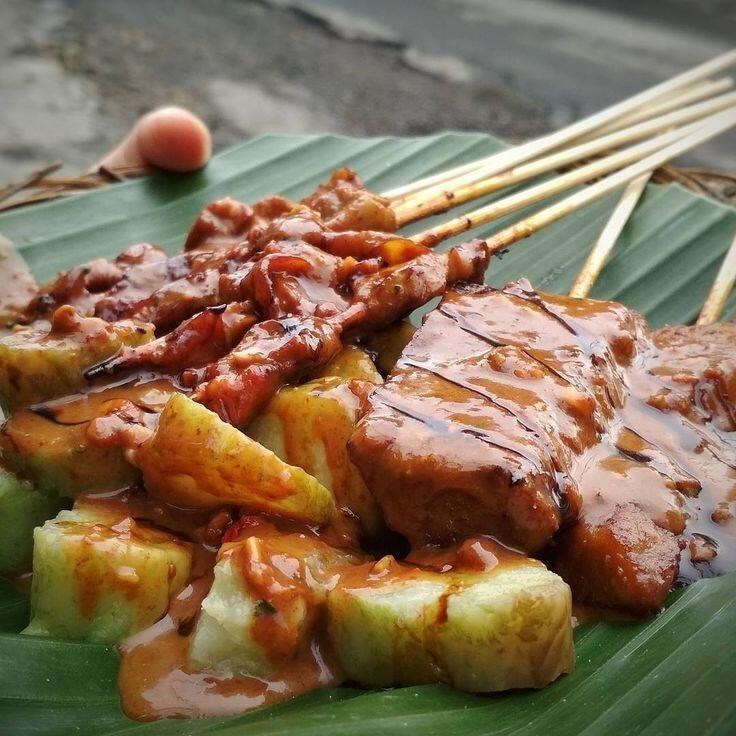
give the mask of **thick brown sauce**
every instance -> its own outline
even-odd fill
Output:
[[[268,679],[249,677],[236,677],[212,671],[192,671],[187,664],[194,622],[202,600],[209,589],[211,580],[206,576],[188,585],[172,603],[168,615],[152,627],[126,640],[121,647],[122,657],[118,680],[122,706],[125,714],[136,720],[151,720],[164,717],[195,717],[232,715],[279,702],[314,689],[339,684],[342,676],[326,655],[319,641],[314,640],[309,648]]]
[[[736,455],[732,436],[728,437],[704,417],[694,420],[675,411],[663,412],[648,403],[649,399],[668,387],[660,376],[653,374],[649,367],[656,350],[639,326],[625,324],[625,314],[619,318],[603,304],[545,296],[545,309],[523,289],[509,289],[494,310],[484,308],[483,315],[443,305],[440,311],[454,322],[462,317],[462,328],[487,344],[499,346],[524,344],[522,348],[556,377],[564,377],[577,387],[586,382],[591,385],[588,366],[599,368],[606,381],[605,392],[597,397],[598,410],[604,416],[601,429],[591,445],[572,461],[571,471],[583,493],[585,518],[605,520],[617,504],[634,501],[659,525],[684,536],[679,578],[687,581],[736,569],[736,521],[717,511],[736,500]],[[439,364],[433,371],[462,386],[469,380],[454,366]],[[554,321],[563,325],[567,340],[549,326],[552,310]],[[526,306],[514,316],[512,302],[517,299]],[[452,349],[438,344],[437,355],[452,354]],[[584,374],[575,374],[575,364],[580,365]],[[632,337],[631,347],[626,345],[627,331]],[[525,405],[517,396],[516,410]]]
[[[210,670],[194,671],[188,664],[191,639],[202,602],[211,585],[211,574],[205,574],[191,582],[172,602],[168,615],[152,627],[126,640],[121,646],[122,656],[118,682],[124,713],[138,721],[166,717],[197,717],[230,715],[277,703],[314,689],[341,684],[344,678],[318,627],[309,641],[290,654],[290,646],[283,646],[281,663],[269,678],[235,676]],[[414,551],[404,564],[390,556],[360,564],[337,563],[322,572],[328,588],[337,586],[366,587],[384,584],[388,580],[421,578],[426,572],[485,572],[526,559],[523,555],[490,539],[478,538],[449,549],[428,548]],[[272,557],[273,566],[264,578],[260,564],[245,568],[237,547],[232,550],[251,591],[280,606],[295,591],[288,583],[295,577],[292,567],[299,564],[289,552],[288,533],[295,537],[293,555],[299,554],[300,539],[318,539],[307,529],[301,535],[289,530],[293,525],[288,523],[275,534],[287,554]],[[255,635],[274,637],[263,642],[277,641],[281,633],[268,627]],[[254,519],[255,527],[271,526]],[[267,542],[270,530],[260,531]],[[263,615],[256,622],[271,618]]]
[[[85,498],[85,503],[97,503],[109,513],[127,512],[137,517],[153,519],[166,527],[175,529],[188,538],[202,540],[195,548],[191,580],[172,601],[166,616],[154,625],[124,641],[121,646],[121,663],[118,680],[123,711],[131,718],[144,721],[165,717],[194,717],[230,715],[273,704],[307,691],[340,683],[342,676],[331,660],[318,634],[268,678],[238,677],[209,670],[194,670],[188,666],[190,645],[202,601],[210,589],[216,549],[206,543],[214,530],[208,527],[202,512],[189,512],[152,501],[144,494],[131,490],[113,494]],[[261,591],[264,596],[278,596],[281,590],[275,578]],[[299,526],[286,521],[279,533],[288,534]],[[271,525],[256,519],[252,522],[259,527]],[[311,538],[315,533],[307,529],[303,531]],[[209,526],[217,526],[217,514]]]
[[[110,403],[119,400],[126,400],[136,404],[139,408],[154,412],[162,409],[176,384],[169,378],[164,378],[148,373],[96,387],[91,387],[88,391],[33,405],[24,410],[44,417],[58,425],[77,425],[82,424],[104,414]]]

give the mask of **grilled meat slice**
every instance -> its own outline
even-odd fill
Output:
[[[395,232],[397,225],[396,218],[386,199],[367,190],[353,170],[343,168],[334,172],[327,183],[320,185],[314,193],[301,202],[320,214],[327,228],[334,231],[357,230],[376,230],[386,232]]]
[[[445,543],[474,534],[489,534],[533,552],[543,548],[567,517],[574,517],[580,504],[578,490],[569,472],[574,455],[597,441],[599,428],[612,409],[603,390],[606,371],[594,368],[591,381],[584,380],[592,344],[585,352],[563,318],[554,319],[526,296],[531,293],[523,283],[502,291],[480,286],[461,288],[448,294],[407,346],[385,386],[375,392],[370,413],[362,420],[351,440],[351,454],[383,508],[388,524],[415,544]]]
[[[736,326],[733,322],[713,325],[668,326],[652,332],[652,339],[656,349],[649,362],[650,371],[663,380],[666,385],[661,392],[651,398],[650,403],[665,411],[672,410],[681,412],[697,421],[697,413],[701,414],[701,419],[710,420],[720,429],[726,432],[736,432]]]
[[[500,289],[466,286],[448,293],[407,346],[385,385],[374,392],[369,410],[350,439],[351,456],[382,507],[389,526],[406,536],[412,544],[442,543],[481,533],[530,551],[543,551],[549,543],[553,562],[570,583],[578,599],[599,605],[623,607],[637,614],[658,610],[676,576],[685,580],[735,569],[736,439],[726,423],[733,358],[732,326],[718,326],[703,334],[700,327],[663,330],[651,337],[642,318],[618,304],[538,294],[523,280]],[[704,344],[708,338],[715,347],[710,353]],[[668,405],[657,401],[662,395],[670,397]]]
[[[677,540],[673,534],[655,525],[643,511],[633,504],[616,506],[610,515],[599,524],[579,523],[562,533],[556,545],[556,570],[571,587],[577,599],[594,605],[624,609],[633,613],[646,615],[657,613],[676,578],[680,551]]]

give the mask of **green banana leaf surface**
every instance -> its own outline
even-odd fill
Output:
[[[135,723],[120,712],[116,689],[118,656],[114,648],[101,645],[19,636],[28,618],[28,601],[9,583],[0,580],[0,735],[164,735],[168,734],[369,736],[373,735],[462,736],[538,734],[568,736],[603,734],[735,734],[736,726],[736,573],[694,584],[671,595],[664,613],[643,622],[595,622],[576,628],[576,670],[545,689],[490,696],[467,695],[442,686],[426,686],[369,692],[347,687],[313,693],[275,707],[232,718]],[[486,135],[446,134],[423,139],[354,139],[331,136],[263,136],[217,155],[203,171],[188,175],[163,174],[0,215],[0,233],[14,242],[39,280],[49,279],[60,269],[95,257],[111,256],[132,243],[150,241],[176,252],[196,212],[210,200],[227,195],[248,201],[275,192],[301,197],[342,164],[354,168],[374,191],[381,191],[503,148],[503,143]],[[649,186],[590,296],[615,299],[644,313],[652,326],[693,321],[736,230],[736,210],[695,195],[675,185]],[[537,289],[565,293],[616,202],[616,193],[571,215],[513,247],[492,262],[487,279],[496,286],[524,275]],[[472,232],[484,237],[520,217],[518,213]],[[730,298],[724,318],[732,319],[736,309],[736,296]]]

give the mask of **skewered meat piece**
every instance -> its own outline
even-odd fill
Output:
[[[347,168],[341,168],[333,173],[327,183],[319,186],[313,194],[301,202],[319,213],[328,229],[335,231],[358,230],[374,230],[394,233],[397,227],[396,217],[387,200],[382,197],[367,190],[354,171]]]
[[[60,305],[72,305],[83,316],[96,316],[111,321],[137,316],[137,312],[157,299],[152,294],[165,292],[168,286],[174,291],[184,292],[180,284],[203,279],[201,274],[236,260],[246,260],[252,251],[248,245],[217,252],[196,252],[168,257],[159,247],[148,244],[138,244],[129,248],[111,261],[97,259],[65,272],[42,288],[26,309],[27,321],[40,317]]]
[[[572,353],[572,337],[561,323],[552,319],[553,339],[562,343],[559,355],[551,354],[545,344],[527,351],[519,332],[528,303],[485,287],[469,287],[446,295],[438,309],[431,313],[404,351],[387,384],[374,393],[371,410],[358,427],[350,442],[351,456],[381,504],[388,524],[418,546],[429,542],[444,544],[478,533],[491,534],[508,543],[534,551],[543,548],[568,514],[574,516],[579,504],[579,494],[567,473],[571,458],[566,441],[577,450],[596,442],[596,404],[590,394],[578,391],[583,357]]]
[[[701,410],[696,422],[685,412],[661,411],[653,399],[673,383],[668,376],[660,377],[662,350],[652,342],[642,318],[618,304],[538,294],[523,280],[501,289],[468,286],[448,293],[409,343],[386,384],[375,391],[369,410],[350,440],[351,456],[383,509],[388,524],[414,544],[444,543],[476,534],[487,534],[530,551],[543,551],[554,538],[552,557],[580,600],[642,613],[657,610],[678,574],[683,580],[736,568],[736,558],[720,544],[736,533],[730,510],[736,499],[735,438],[714,427]],[[706,360],[702,338],[670,340],[673,364],[684,360],[694,374],[703,361],[728,361],[731,326],[718,327],[721,348]],[[654,335],[661,345],[668,332]]]
[[[215,412],[225,421],[241,428],[269,400],[280,386],[296,378],[309,369],[323,365],[336,355],[341,346],[340,336],[345,325],[356,319],[363,311],[360,305],[331,318],[313,317],[288,317],[261,322],[247,332],[240,344],[223,359],[201,371],[201,382],[192,397]],[[182,380],[186,383],[194,373],[185,372]]]
[[[451,249],[442,255],[422,248],[422,254],[410,260],[365,276],[356,278],[353,283],[353,301],[365,303],[367,310],[362,326],[364,331],[385,327],[406,316],[432,299],[441,295],[453,284],[462,281],[481,282],[490,258],[484,241],[474,240]]]
[[[333,303],[337,311],[347,306],[345,295],[348,280],[355,274],[373,273],[387,263],[399,264],[427,251],[408,240],[391,235],[378,242],[370,232],[369,237],[376,247],[371,249],[373,258],[358,261],[354,258],[334,255],[297,238],[258,244],[243,244],[220,252],[202,254],[199,260],[193,261],[187,274],[162,286],[131,304],[121,300],[115,293],[98,303],[96,311],[111,321],[122,318],[137,319],[155,324],[159,334],[169,331],[182,321],[202,310],[235,301],[255,300],[265,318],[275,318],[288,314],[310,314],[318,304]],[[352,233],[353,244],[359,242],[360,233]]]
[[[239,283],[238,297],[253,298],[266,318],[276,318],[289,314],[313,314],[318,308],[323,317],[328,310],[335,313],[347,308],[350,301],[377,302],[370,307],[375,319],[381,319],[377,312],[379,299],[391,315],[396,311],[385,299],[406,304],[407,291],[423,304],[427,299],[425,292],[435,291],[449,280],[453,282],[477,273],[475,262],[468,263],[459,256],[447,258],[435,254],[406,240],[392,236],[392,240],[384,242],[375,252],[376,257],[360,261],[352,257],[338,257],[300,240],[272,243],[262,250],[244,281],[241,272],[236,272],[233,278],[221,280],[221,292],[225,282]],[[221,298],[234,295],[230,293],[221,293]],[[427,286],[421,288],[423,279]],[[412,310],[409,303],[405,308]]]
[[[217,304],[217,285],[219,281],[219,272],[214,269],[203,272],[190,273],[178,279],[167,282],[142,298],[129,305],[115,299],[107,300],[101,312],[110,321],[115,321],[124,317],[149,322],[156,326],[157,334],[164,334],[186,319],[200,311]]]
[[[231,246],[247,238],[248,231],[253,221],[253,209],[246,204],[237,201],[229,197],[225,197],[209,204],[198,214],[187,235],[184,245],[184,252],[199,249],[213,250],[223,246]]]
[[[100,258],[62,272],[56,279],[41,287],[24,310],[27,322],[49,314],[61,305],[73,305],[81,315],[92,317],[95,313],[95,306],[105,293],[124,282],[130,293],[140,296],[155,289],[167,273],[179,274],[183,265],[179,262],[168,264],[165,252],[156,246],[148,243],[132,245],[111,261]]]
[[[319,244],[323,238],[325,227],[318,213],[303,205],[296,205],[292,210],[275,219],[259,232],[255,234],[252,239],[257,248],[262,248],[270,244],[287,241],[300,241],[315,245]]]
[[[302,205],[296,207],[284,216],[277,218],[266,227],[261,234],[252,236],[251,241],[259,248],[280,242],[299,241],[306,242],[334,255],[342,257],[353,257],[360,260],[380,257],[390,263],[395,263],[426,251],[426,249],[410,240],[396,236],[392,230],[330,230],[317,211]]]
[[[474,241],[442,254],[429,253],[403,264],[381,270],[356,282],[350,306],[343,311],[337,311],[332,303],[323,304],[308,317],[288,317],[261,322],[249,331],[238,346],[223,359],[196,374],[188,374],[185,379],[199,383],[193,398],[203,403],[223,419],[237,426],[243,426],[281,385],[319,367],[334,357],[342,345],[341,336],[345,330],[360,331],[377,328],[392,323],[443,292],[453,283],[460,280],[477,280],[482,277],[488,262],[488,253],[483,241]]]
[[[353,171],[343,168],[333,173],[328,182],[319,186],[313,194],[302,200],[302,208],[280,195],[268,197],[255,203],[252,207],[228,197],[213,202],[201,211],[189,231],[184,247],[185,252],[196,249],[215,250],[236,245],[245,241],[269,243],[274,240],[297,238],[311,242],[305,231],[316,226],[319,231],[371,230],[393,232],[396,228],[396,220],[387,200],[368,191]],[[279,234],[279,223],[283,223],[284,217],[302,212],[304,219],[287,217],[291,222],[291,228]],[[300,231],[299,224],[307,230]]]
[[[627,609],[633,613],[645,615],[659,610],[676,577],[680,551],[676,538],[657,527],[642,510],[632,503],[614,507],[610,515],[599,524],[577,523],[563,533],[555,555],[555,569],[572,588],[577,600],[593,603],[607,607]]]
[[[201,210],[190,229],[184,244],[184,251],[200,250],[209,251],[232,247],[250,239],[252,233],[259,232],[273,219],[288,212],[294,206],[292,202],[279,196],[265,198],[251,206],[228,197],[214,201]]]
[[[176,279],[163,279],[160,286],[132,300],[114,290],[96,305],[96,312],[111,321],[123,318],[137,319],[155,324],[159,334],[167,332],[186,319],[203,310],[233,301],[245,301],[250,294],[243,294],[239,297],[221,296],[222,277],[238,272],[238,280],[242,281],[243,274],[252,271],[252,259],[258,256],[257,249],[252,243],[244,243],[215,251],[193,251],[177,258],[186,260],[187,265]]]
[[[675,410],[695,419],[698,413],[707,420],[711,420],[717,427],[726,432],[736,432],[736,350],[736,325],[732,323],[714,325],[668,326],[652,333],[652,339],[657,352],[651,356],[650,370],[665,382],[666,386],[660,394],[649,401],[664,411]]]
[[[345,286],[355,262],[345,264],[343,259],[331,255],[303,241],[290,241],[279,243],[274,243],[264,248],[251,270],[247,286],[250,297],[254,299],[265,318],[276,318],[291,314],[313,314],[319,305],[333,305],[335,312],[344,310],[347,306]]]
[[[184,322],[167,335],[145,344],[145,351],[126,347],[116,356],[85,371],[85,377],[89,380],[105,374],[113,374],[119,371],[143,367],[160,369],[170,372],[177,372],[189,367],[198,366],[218,360],[232,348],[258,319],[251,303],[233,303],[207,309]]]
[[[255,300],[266,317],[295,313],[297,303],[301,303],[307,313],[306,305],[313,302],[332,301],[344,308],[345,302],[337,291],[357,266],[354,259],[348,263],[300,240],[290,241],[261,246],[246,243],[222,250],[191,255],[189,272],[184,276],[168,283],[131,305],[114,305],[115,296],[109,298],[111,311],[104,312],[108,319],[131,318],[154,323],[160,332],[167,332],[182,321],[202,310],[236,301]]]

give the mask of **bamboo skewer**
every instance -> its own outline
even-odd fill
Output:
[[[529,205],[564,191],[576,185],[587,182],[637,161],[695,132],[722,113],[718,113],[702,121],[665,133],[592,162],[549,180],[510,195],[415,235],[411,239],[427,247],[431,247],[448,238],[508,214]],[[730,111],[736,120],[736,109]]]
[[[700,81],[736,63],[736,50],[732,50],[721,55],[605,109],[552,133],[482,160],[486,164],[494,163],[494,173],[498,173],[590,133],[633,111],[650,104],[677,90]],[[392,200],[401,198],[434,184],[451,179],[472,170],[478,166],[480,162],[472,162],[385,192],[384,196]]]
[[[664,130],[678,124],[691,122],[736,105],[736,91],[637,124],[530,162],[489,177],[482,168],[464,175],[449,183],[440,185],[393,206],[399,226],[448,209],[498,190],[620,146],[624,144]]]
[[[603,230],[598,240],[592,249],[570,290],[569,296],[577,298],[583,298],[587,297],[595,281],[599,275],[608,256],[612,250],[644,191],[652,173],[651,171],[631,181],[627,186],[620,200]]]
[[[729,248],[719,270],[715,280],[701,310],[696,323],[700,325],[712,324],[717,321],[736,282],[736,236]]]
[[[590,137],[603,135],[640,122],[718,95],[727,91],[734,86],[734,80],[730,77],[725,77],[715,80],[706,80],[666,96],[662,101],[637,110],[620,118],[614,122],[596,130]]]
[[[578,209],[627,184],[634,179],[660,166],[685,152],[736,125],[736,112],[730,110],[715,115],[705,124],[701,124],[695,132],[691,133],[672,144],[621,170],[616,172],[552,205],[551,205],[512,225],[503,229],[486,240],[491,253],[495,253],[524,238]]]
[[[490,176],[496,168],[496,161],[491,161],[490,166],[482,160],[471,170],[457,177],[394,200],[393,208],[397,215],[397,222],[401,226],[426,216],[448,210],[465,202],[512,185],[524,180],[583,159],[600,152],[662,130],[673,125],[687,122],[727,107],[736,97],[725,95],[709,97],[734,86],[734,80],[728,77],[713,81],[709,80],[686,89],[669,94],[663,102],[632,113],[583,137],[571,148],[563,148],[552,154]],[[487,183],[479,188],[472,186],[481,181]],[[694,105],[696,101],[711,97],[699,105]]]

